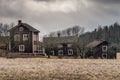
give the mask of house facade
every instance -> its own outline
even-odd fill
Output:
[[[43,41],[45,48],[46,53],[54,56],[76,56],[77,54],[77,49],[74,45],[77,43],[78,39],[78,37],[76,36],[67,36],[63,37],[57,36],[59,37],[47,37],[43,38]]]
[[[9,49],[10,51],[15,52],[30,53],[34,53],[38,51],[39,39],[39,33],[40,31],[34,28],[28,24],[26,23],[22,23],[22,21],[20,20],[18,20],[18,24],[14,27],[9,30],[10,34]]]
[[[116,58],[116,53],[111,53],[109,49],[109,43],[107,41],[99,40],[95,40],[93,41],[86,46],[87,51],[88,50],[85,55],[86,58],[92,57],[95,58],[103,58],[101,59],[107,58],[105,59],[110,58]]]

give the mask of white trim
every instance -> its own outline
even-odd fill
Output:
[[[34,44],[33,47],[34,45],[34,51],[37,51],[37,45]]]
[[[27,41],[29,39],[29,35],[27,34],[23,34],[23,41]]]
[[[23,45],[19,45],[19,51],[22,52],[20,51],[24,52],[25,50],[25,46]]]
[[[107,59],[107,54],[108,53],[102,53],[102,57],[103,59]],[[106,57],[104,57],[105,55]]]
[[[107,51],[107,46],[102,46],[102,51],[105,52]]]
[[[73,55],[73,49],[68,49],[68,55]]]
[[[58,55],[63,55],[63,50],[58,50]]]
[[[9,41],[9,51],[11,51],[11,41]]]

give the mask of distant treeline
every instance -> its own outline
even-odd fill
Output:
[[[49,34],[44,36],[45,37],[57,37],[58,36],[58,32],[62,38],[62,36],[78,36],[83,33],[84,33],[84,27],[80,27],[79,25],[74,25],[76,26],[70,27],[69,28],[59,31],[50,32]]]
[[[14,26],[14,23],[8,24],[6,24],[0,23],[0,36],[9,36],[8,30]]]
[[[94,40],[105,40],[109,42],[110,47],[116,48],[118,52],[119,50],[120,52],[120,26],[116,21],[114,24],[107,26],[99,26],[99,27],[94,29],[94,30],[90,32],[85,32],[84,34],[84,27],[81,27],[77,25],[78,26],[74,26],[70,28],[68,28],[64,30],[60,31],[52,32],[49,34],[45,36],[46,38],[46,36],[49,37],[56,37],[58,32],[61,33],[61,36],[75,36],[75,35],[79,36],[79,42],[78,40],[79,45],[81,48],[86,46],[86,45]]]
[[[99,40],[105,40],[109,42],[111,47],[113,47],[117,49],[117,51],[120,51],[120,25],[117,23],[112,24],[114,25],[106,26],[102,26],[104,27],[100,26],[92,31],[93,32],[87,32],[81,35],[80,36],[80,40],[79,38],[80,42],[82,42],[83,45],[85,45],[92,41],[96,39]]]

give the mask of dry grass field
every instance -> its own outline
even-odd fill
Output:
[[[36,58],[22,58],[10,59],[0,58],[0,80],[120,80],[120,60],[111,60],[103,59],[105,60],[99,59],[54,59]]]

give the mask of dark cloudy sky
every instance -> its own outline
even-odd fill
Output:
[[[13,22],[16,24],[17,24],[17,20],[20,19],[24,22],[28,23],[41,31],[41,35],[43,35],[53,31],[60,30],[70,27],[74,25],[79,25],[85,27],[86,31],[91,30],[92,30],[99,25],[107,25],[112,24],[115,22],[120,22],[120,0],[0,0],[0,22],[9,23]]]

